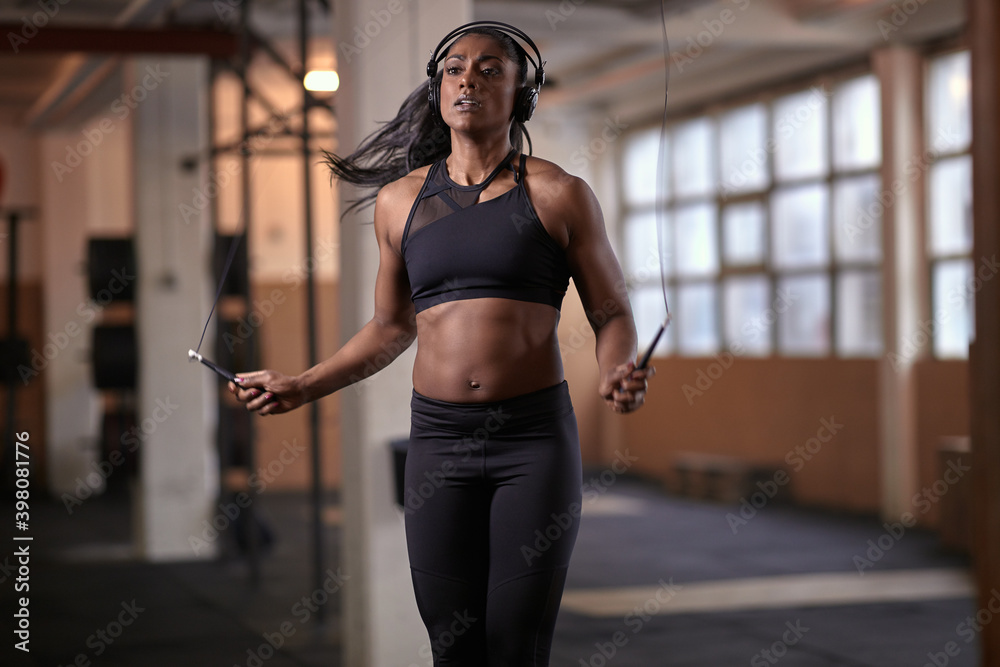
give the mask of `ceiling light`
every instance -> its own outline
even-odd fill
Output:
[[[333,92],[339,89],[339,76],[336,71],[330,70],[312,70],[307,73],[304,79],[305,88],[310,91],[317,92]]]

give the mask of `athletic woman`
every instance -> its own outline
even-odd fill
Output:
[[[395,117],[346,158],[328,156],[335,177],[375,188],[374,230],[380,251],[373,318],[333,356],[296,377],[267,370],[243,375],[230,388],[249,409],[263,415],[284,413],[364,378],[378,358],[420,340],[414,364],[411,429],[405,474],[407,489],[413,491],[429,478],[436,480],[434,491],[404,510],[407,545],[417,605],[429,633],[435,666],[512,667],[548,665],[552,635],[579,522],[582,478],[577,426],[563,372],[557,333],[561,301],[572,278],[595,332],[600,394],[611,410],[623,414],[641,407],[651,370],[635,370],[636,335],[622,272],[608,241],[598,202],[589,187],[551,162],[522,154],[523,123],[530,117],[543,76],[539,56],[534,86],[527,85],[527,54],[512,34],[537,49],[525,34],[506,24],[482,22],[461,27],[443,39],[428,67],[430,99],[424,86],[412,93]]]

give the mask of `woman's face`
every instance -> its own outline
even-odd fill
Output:
[[[489,35],[469,34],[461,38],[452,46],[442,64],[441,105],[442,118],[450,128],[461,131],[487,131],[494,129],[507,131],[512,114],[515,92],[519,86],[517,82],[517,65],[508,59],[502,46]]]

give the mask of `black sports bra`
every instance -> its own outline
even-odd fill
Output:
[[[516,172],[510,164],[514,154],[513,150],[481,184],[462,186],[449,179],[444,158],[432,165],[408,217],[401,242],[401,250],[411,286],[411,297],[417,313],[444,302],[475,298],[496,297],[547,304],[560,310],[570,277],[565,251],[549,234],[540,221],[525,191],[523,178],[526,156],[522,155]],[[479,203],[478,199],[482,191],[505,167],[514,171],[516,186],[498,197]]]

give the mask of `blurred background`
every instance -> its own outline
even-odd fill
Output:
[[[987,0],[572,0],[533,2],[522,0],[6,0],[0,4],[0,265],[4,317],[3,561],[0,575],[4,617],[24,632],[22,596],[30,597],[30,654],[10,642],[0,652],[26,664],[425,665],[445,638],[427,638],[415,612],[401,532],[406,496],[396,483],[408,421],[412,349],[375,377],[287,416],[252,420],[206,367],[186,362],[189,347],[235,372],[267,367],[294,374],[332,353],[369,319],[377,259],[369,209],[340,215],[358,192],[330,181],[321,151],[348,153],[425,80],[425,60],[448,30],[470,20],[504,20],[529,33],[541,52],[547,77],[530,130],[534,153],[587,180],[600,200],[608,233],[626,276],[642,348],[649,343],[670,304],[672,323],[653,356],[657,371],[644,410],[621,419],[598,399],[593,331],[571,286],[559,334],[581,434],[585,474],[584,523],[559,624],[552,665],[843,665],[1000,664],[992,616],[1000,610],[992,543],[982,526],[996,525],[998,500],[973,483],[999,456],[993,439],[972,457],[977,414],[988,420],[998,397],[975,379],[998,374],[994,351],[975,364],[976,330],[996,333],[996,322],[976,322],[999,266],[987,245],[996,218],[973,215],[973,155],[979,138],[995,136],[995,120],[973,123],[974,52],[989,77],[998,53],[976,41],[974,16],[996,19]],[[30,543],[30,590],[18,588],[18,549]]]

